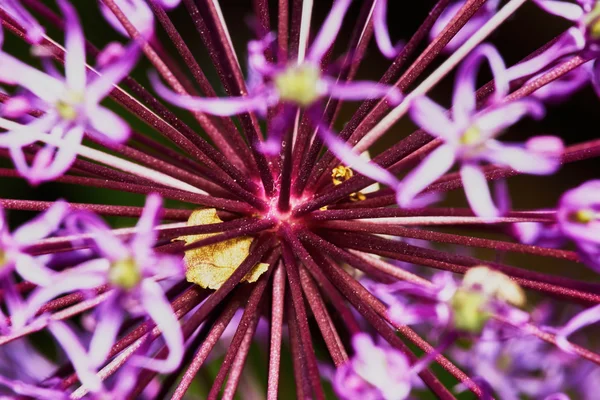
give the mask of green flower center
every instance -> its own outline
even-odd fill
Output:
[[[594,210],[588,209],[581,209],[576,211],[569,214],[569,219],[573,222],[583,224],[587,224],[595,220],[596,218],[596,213]]]
[[[485,307],[489,300],[486,296],[479,292],[463,289],[458,289],[449,302],[453,311],[453,320],[454,326],[457,330],[479,334],[491,316],[490,312],[485,311]]]
[[[474,126],[469,127],[462,135],[460,138],[460,143],[464,145],[473,145],[477,143],[481,140],[482,135],[481,134],[481,130],[476,125],[472,125]]]
[[[318,67],[308,64],[292,65],[274,78],[274,83],[281,100],[287,102],[295,103],[303,107],[309,106],[319,99],[320,95],[319,87],[321,74]]]
[[[142,278],[140,269],[135,260],[131,258],[127,258],[111,264],[108,274],[108,279],[111,284],[126,290],[132,289],[138,285]]]
[[[600,3],[597,3],[592,10],[587,14],[585,18],[585,22],[587,29],[588,33],[592,39],[600,39]]]
[[[64,97],[56,102],[55,107],[57,111],[61,118],[68,121],[72,121],[76,119],[78,115],[78,107],[83,103],[84,99],[83,93],[68,91]]]

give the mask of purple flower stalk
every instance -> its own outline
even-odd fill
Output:
[[[555,208],[518,209],[520,192],[508,186],[513,175],[552,175],[563,165],[600,156],[599,139],[565,146],[549,127],[540,136],[526,135],[524,143],[507,143],[501,136],[526,116],[535,127],[546,116],[545,102],[559,107],[596,74],[596,2],[536,1],[543,8],[577,23],[516,64],[484,40],[527,1],[438,0],[412,37],[399,37],[388,0],[334,0],[323,19],[313,1],[252,1],[255,38],[247,43],[247,62],[239,62],[231,10],[216,0],[103,0],[86,10],[105,20],[130,44],[93,42],[86,19],[80,22],[72,1],[57,0],[59,15],[43,1],[0,1],[2,33],[9,38],[0,55],[0,146],[2,187],[0,237],[0,396],[50,399],[117,398],[267,398],[326,399],[323,380],[331,381],[337,399],[418,399],[425,390],[441,400],[450,400],[466,389],[478,398],[564,400],[567,395],[595,398],[600,359],[592,329],[600,319],[599,284],[575,274],[599,272],[600,241],[598,237],[599,183],[591,180],[551,200]],[[27,183],[57,189],[91,187],[111,204],[74,201],[76,192],[66,192],[67,201],[42,198],[43,191],[24,191],[7,183],[24,178]],[[430,100],[429,92],[457,67],[449,110]],[[357,80],[375,60],[392,59],[386,72],[373,80]],[[464,189],[470,207],[459,207],[443,194]],[[420,129],[410,134],[400,122],[407,112]],[[480,66],[490,67],[492,81],[479,87]],[[19,226],[20,212],[37,212],[38,216]],[[212,66],[195,58],[196,51],[208,53]],[[147,72],[150,63],[150,86],[135,80]],[[138,205],[124,205],[123,193],[130,193]],[[281,370],[281,360],[291,359],[293,370]],[[437,376],[434,364],[448,372],[443,380]],[[557,274],[550,273],[548,260],[560,267]],[[344,106],[346,102],[359,102],[356,112]],[[218,79],[209,78],[213,65]],[[184,25],[191,22],[198,36]]]

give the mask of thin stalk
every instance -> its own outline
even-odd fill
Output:
[[[182,201],[188,203],[206,206],[238,213],[251,214],[256,213],[256,210],[247,204],[239,201],[202,195],[179,190],[159,187],[152,187],[124,182],[120,182],[108,181],[104,179],[90,178],[78,176],[63,175],[54,180],[54,182],[70,184],[80,186],[88,186],[113,190],[120,192],[127,192],[147,195],[151,193],[156,193],[165,198]],[[16,170],[0,168],[0,177],[21,178]]]
[[[303,399],[310,398],[311,388],[306,367],[305,353],[303,350],[296,316],[290,295],[287,292],[286,303],[286,311],[289,337],[290,349],[293,365],[294,378],[296,385],[296,399]]]
[[[316,399],[324,400],[325,398],[320,380],[320,376],[316,358],[313,348],[309,325],[302,292],[299,273],[295,258],[290,247],[286,244],[282,245],[284,264],[286,273],[292,299],[293,307],[295,312],[300,339],[305,358],[306,366],[308,373],[308,379],[310,382],[313,394]],[[284,231],[289,231],[289,227],[283,227]]]
[[[471,217],[475,216],[472,210],[468,208],[442,208],[434,207],[407,209],[381,207],[378,208],[330,209],[311,213],[308,217],[313,221],[350,220],[361,219],[376,220],[380,218],[415,217],[431,216],[448,217]],[[551,210],[514,210],[508,212],[503,216],[506,218],[519,218],[528,219],[528,222],[541,222],[550,223],[555,222],[555,211]]]
[[[339,367],[348,361],[348,357],[338,333],[315,283],[304,268],[300,268],[300,278],[303,290],[312,312],[314,316],[333,362],[336,367]]]
[[[247,91],[242,72],[217,0],[205,0],[202,7],[197,7],[193,0],[184,0],[184,4],[188,9],[198,32],[207,48],[227,93],[232,96],[247,96]],[[242,129],[247,138],[262,181],[265,192],[269,197],[275,193],[275,186],[268,160],[259,148],[261,132],[256,116],[250,112],[239,115]]]
[[[271,318],[270,339],[269,362],[268,372],[267,395],[267,400],[278,400],[278,390],[280,370],[281,350],[283,331],[283,318],[285,302],[285,273],[284,268],[279,262],[274,272],[271,303]]]
[[[507,265],[466,256],[413,246],[397,241],[384,239],[373,235],[356,235],[336,232],[335,235],[325,235],[328,240],[335,245],[392,258],[398,260],[463,274],[472,267],[486,265],[498,270],[509,276],[522,286],[528,288],[566,298],[575,301],[589,303],[600,303],[600,295],[595,294],[598,290],[598,285],[581,282],[557,276],[549,275]],[[316,239],[316,234],[311,238],[322,246],[326,245],[326,241]]]
[[[155,50],[150,43],[146,41],[129,19],[122,11],[118,5],[114,0],[102,0],[107,7],[109,8],[125,29],[132,39],[140,42],[143,51],[147,58],[154,66],[176,93],[183,95],[189,95],[188,92],[162,58]],[[205,114],[198,112],[192,112],[192,114],[209,136],[215,144],[228,159],[236,159],[236,153],[222,133]]]
[[[125,206],[98,204],[78,203],[69,203],[69,207],[74,210],[87,210],[98,214],[139,218],[143,210],[143,207]],[[5,209],[32,211],[44,211],[51,207],[55,202],[50,201],[22,200],[12,199],[0,199],[0,206]],[[192,211],[181,209],[163,209],[163,218],[170,220],[187,220]]]
[[[247,359],[255,332],[259,321],[259,317],[255,317],[252,322],[252,326],[249,326],[241,344],[238,349],[237,353],[230,369],[230,374],[224,390],[222,400],[233,400],[239,384],[242,377],[242,373]],[[243,387],[241,391],[244,391]]]
[[[190,71],[195,80],[206,97],[215,97],[216,93],[203,71],[190,50],[186,42],[182,37],[164,9],[153,0],[149,0],[149,4],[157,18],[165,30]],[[223,133],[230,142],[231,146],[234,150],[235,158],[235,165],[242,170],[249,166],[243,160],[251,160],[251,155],[248,148],[239,134],[231,119],[227,118],[219,118],[225,129]],[[256,168],[252,163],[249,167]]]
[[[270,268],[268,272],[259,278],[245,304],[244,311],[237,328],[230,343],[224,359],[214,380],[212,386],[206,400],[217,400],[222,386],[225,381],[230,369],[243,342],[249,331],[252,337],[258,321],[260,309],[263,299],[263,295],[267,286],[273,268]]]
[[[345,230],[390,235],[407,238],[420,239],[434,242],[455,244],[463,246],[493,249],[499,251],[515,252],[546,257],[551,257],[571,261],[580,262],[580,259],[576,252],[572,251],[548,248],[518,243],[451,234],[411,228],[406,228],[402,222],[389,224],[385,223],[354,221],[331,221],[323,224],[324,227],[336,230]]]

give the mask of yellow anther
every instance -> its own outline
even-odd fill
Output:
[[[468,290],[478,291],[489,298],[495,298],[519,307],[525,305],[526,301],[526,297],[524,291],[519,285],[504,274],[498,271],[493,270],[485,266],[478,266],[470,269],[465,273],[462,284],[462,287]]]
[[[348,180],[353,177],[353,172],[351,168],[346,166],[340,165],[339,165],[332,170],[332,175],[331,173],[333,183],[334,185],[338,185]]]
[[[310,64],[303,64],[299,65],[293,65],[289,67],[281,73],[275,76],[274,83],[281,101],[295,103],[303,107],[309,106],[319,99],[321,95],[320,85],[321,85],[320,77],[321,75],[318,67]]]
[[[84,102],[84,96],[81,92],[69,91],[62,96],[62,98],[56,102],[55,106],[56,110],[61,117],[65,120],[71,121],[76,119],[78,115],[78,106]]]
[[[586,15],[585,20],[585,25],[586,23],[588,33],[592,39],[600,39],[600,3],[596,3],[593,9]]]

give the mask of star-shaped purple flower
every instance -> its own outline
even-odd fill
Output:
[[[129,73],[136,63],[139,50],[136,45],[132,45],[110,64],[99,70],[97,75],[86,74],[85,40],[79,20],[73,7],[66,0],[59,0],[58,3],[64,15],[66,24],[66,41],[65,78],[59,76],[55,68],[47,63],[48,73],[40,71],[4,52],[0,52],[0,81],[26,89],[29,107],[40,109],[46,114],[28,123],[22,128],[0,134],[0,147],[8,148],[14,163],[19,172],[33,184],[51,180],[63,174],[70,166],[77,155],[77,147],[83,139],[84,133],[88,133],[101,141],[111,143],[121,143],[129,137],[130,129],[127,123],[115,113],[99,104],[112,89],[114,85]],[[40,135],[47,135],[62,139],[63,143],[59,148],[47,144],[36,153],[33,163],[29,166],[22,147],[38,142]]]
[[[560,165],[559,158],[563,149],[562,141],[556,137],[535,137],[523,144],[504,144],[496,139],[504,130],[525,116],[529,115],[538,119],[544,115],[544,109],[538,101],[533,99],[525,99],[509,102],[501,102],[508,93],[508,79],[504,62],[496,49],[489,45],[481,45],[461,65],[456,78],[451,113],[444,109],[426,97],[420,97],[414,100],[410,112],[414,121],[429,133],[442,139],[444,143],[425,158],[418,167],[405,178],[398,191],[398,204],[403,207],[409,207],[417,195],[452,168],[455,163],[460,163],[460,172],[469,204],[475,213],[481,217],[492,218],[498,216],[500,212],[492,199],[481,165],[486,162],[501,166],[512,168],[520,172],[543,175],[555,172]],[[482,109],[477,109],[475,89],[478,68],[483,60],[488,60],[494,76],[496,89],[493,95],[492,102]]]

